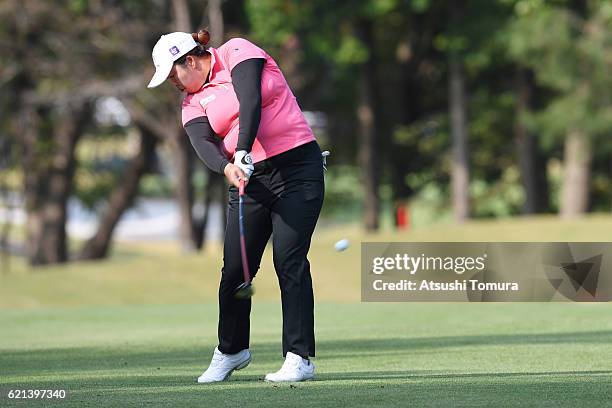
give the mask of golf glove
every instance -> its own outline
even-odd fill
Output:
[[[248,180],[252,174],[254,170],[253,162],[250,153],[243,150],[239,150],[235,152],[234,159],[234,164],[239,167],[245,174]]]

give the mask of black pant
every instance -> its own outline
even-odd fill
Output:
[[[272,234],[274,266],[278,277],[281,293],[283,320],[283,357],[289,351],[304,357],[315,355],[314,325],[314,302],[310,266],[307,256],[313,232],[323,203],[324,183],[321,153],[317,142],[310,142],[256,164],[255,169],[245,190],[244,205],[244,215],[245,239],[250,271],[253,276],[257,272],[266,244]],[[224,262],[219,291],[219,324],[218,328],[219,350],[224,353],[233,354],[249,347],[249,338],[251,299],[238,300],[233,296],[236,288],[243,280],[239,235],[238,212],[238,189],[232,186],[229,194],[228,217],[224,247]]]

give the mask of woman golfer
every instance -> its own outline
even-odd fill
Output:
[[[168,79],[185,94],[182,104],[182,122],[193,147],[203,162],[212,170],[224,174],[230,183],[228,212],[219,295],[218,345],[215,349],[210,366],[197,380],[202,383],[227,380],[233,371],[246,367],[250,361],[249,340],[251,299],[235,297],[235,291],[244,281],[241,257],[238,206],[240,181],[246,183],[244,202],[244,221],[246,249],[250,273],[255,275],[268,240],[272,236],[274,264],[281,290],[283,322],[282,347],[285,360],[280,370],[266,375],[266,381],[300,381],[314,378],[314,365],[308,358],[315,355],[313,290],[307,253],[323,201],[324,185],[321,151],[277,63],[265,52],[245,39],[235,38],[216,48],[205,48],[210,35],[203,30],[196,34],[177,32],[162,36],[154,47],[152,55],[156,71],[148,87],[156,87]]]

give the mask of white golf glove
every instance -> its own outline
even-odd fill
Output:
[[[234,158],[234,164],[240,168],[245,174],[247,179],[249,179],[253,172],[254,168],[253,162],[250,153],[243,150],[235,151]]]

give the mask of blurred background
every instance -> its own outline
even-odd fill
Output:
[[[535,239],[544,230],[575,220],[591,220],[586,229],[609,222],[612,198],[612,2],[600,0],[369,0],[365,1],[213,0],[5,0],[0,3],[0,152],[0,229],[1,267],[5,275],[44,270],[43,266],[89,260],[135,258],[170,250],[178,260],[209,252],[217,260],[225,221],[226,184],[221,176],[211,173],[195,156],[179,121],[181,96],[171,86],[145,89],[153,71],[150,53],[161,33],[209,28],[214,47],[237,35],[251,40],[276,58],[323,148],[333,152],[328,161],[326,199],[319,230],[332,243],[341,238],[428,239]],[[525,229],[509,235],[488,222],[500,219],[508,226],[525,225]],[[586,232],[544,236],[552,240],[590,239]],[[473,225],[484,225],[484,232],[469,235]]]

